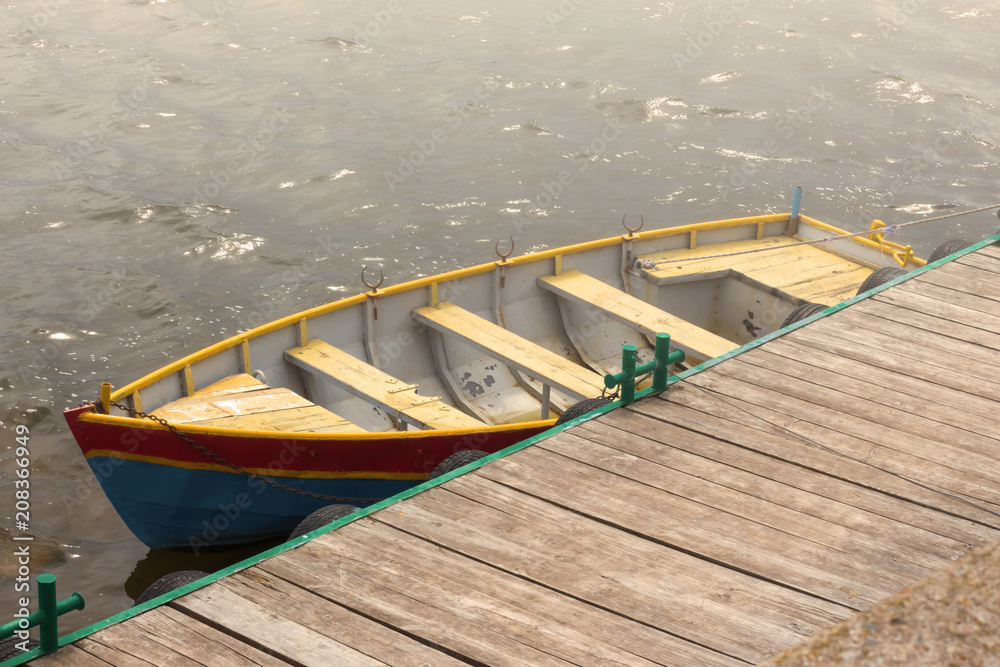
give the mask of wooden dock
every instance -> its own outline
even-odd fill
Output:
[[[987,246],[692,375],[663,394],[611,412],[394,504],[152,610],[102,629],[36,662],[40,665],[401,665],[671,665],[726,666],[758,663],[943,568],[968,552],[1000,537],[1000,249]]]

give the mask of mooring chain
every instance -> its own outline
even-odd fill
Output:
[[[129,413],[132,417],[148,419],[162,425],[203,454],[215,460],[236,472],[275,488],[308,497],[340,503],[356,503],[367,504],[379,502],[384,498],[354,498],[333,496],[311,492],[284,485],[252,472],[231,462],[197,442],[161,417],[136,410],[115,401],[111,401],[110,405]],[[98,404],[93,402],[96,410]]]

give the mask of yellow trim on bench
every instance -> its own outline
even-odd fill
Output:
[[[603,378],[592,371],[476,315],[448,302],[442,302],[436,307],[424,307],[413,310],[414,318],[444,334],[456,336],[466,343],[494,358],[499,359],[532,377],[558,388],[578,400],[600,396],[604,388]]]
[[[319,339],[313,339],[306,345],[285,351],[285,358],[302,369],[328,377],[353,395],[377,404],[393,418],[405,417],[407,421],[427,429],[468,428],[482,428],[484,423],[441,401],[439,397],[420,396],[416,392],[417,386],[407,384],[355,357]]]
[[[553,292],[560,297],[597,308],[613,319],[648,336],[654,336],[658,333],[670,333],[673,346],[682,349],[690,356],[703,360],[708,360],[737,348],[737,344],[710,332],[647,303],[578,270],[569,270],[558,276],[539,277],[539,285]]]

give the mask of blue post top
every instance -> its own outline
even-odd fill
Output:
[[[793,220],[799,218],[800,211],[802,192],[802,188],[799,186],[795,186],[793,197],[791,213],[791,217]]]

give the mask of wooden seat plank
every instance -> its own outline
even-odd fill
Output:
[[[293,348],[285,352],[285,359],[304,370],[329,378],[351,394],[375,404],[394,417],[400,417],[417,426],[429,429],[469,429],[482,428],[484,423],[441,401],[439,397],[420,396],[416,393],[417,385],[409,385],[363,361],[319,339],[312,339],[304,346]]]
[[[255,391],[268,388],[270,387],[248,374],[244,373],[239,373],[224,378],[195,392],[194,396],[220,396],[228,394],[239,393],[250,391]]]
[[[419,308],[413,311],[414,318],[441,333],[457,337],[467,344],[535,378],[550,384],[578,400],[600,396],[604,389],[603,379],[598,374],[530,341],[448,302],[443,302],[437,305]]]
[[[206,387],[192,395],[169,403],[150,413],[175,424],[195,424],[199,426],[243,429],[306,432],[364,432],[363,428],[285,388],[272,388],[245,374],[238,374],[223,379]]]
[[[654,336],[658,333],[670,333],[673,346],[683,350],[688,354],[704,360],[710,359],[735,349],[737,344],[662,310],[577,270],[570,270],[555,276],[546,276],[538,279],[539,285],[551,291],[560,297],[597,308],[613,319],[648,336]]]
[[[198,426],[259,430],[274,430],[292,432],[357,433],[366,432],[359,426],[320,406],[311,405],[305,407],[280,410],[269,412],[230,416],[198,422]]]
[[[311,402],[288,389],[282,388],[268,388],[255,391],[218,395],[209,394],[192,396],[173,401],[151,413],[175,424],[193,423],[233,416],[260,413],[311,406]]]
[[[759,240],[745,240],[701,246],[693,249],[672,250],[640,256],[640,260],[689,260],[674,261],[641,271],[647,278],[657,284],[722,277],[733,271],[802,299],[832,305],[852,296],[872,269],[834,254],[814,245],[793,245],[800,241],[787,235]],[[732,254],[758,249],[762,251],[743,254]]]

